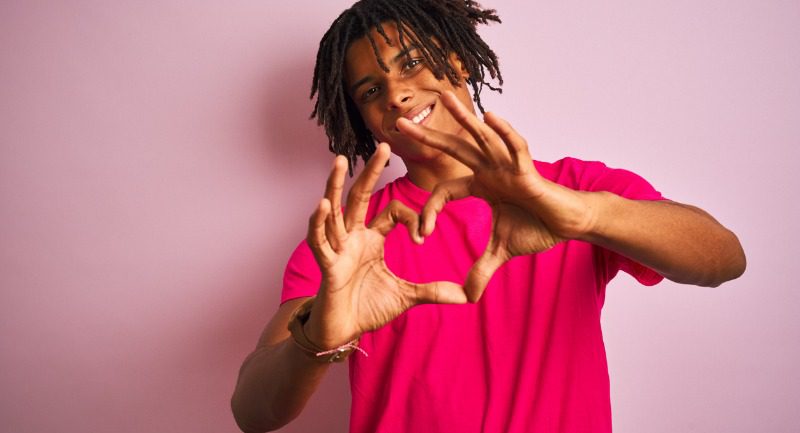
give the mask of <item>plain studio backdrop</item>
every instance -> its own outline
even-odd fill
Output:
[[[238,369],[278,304],[283,269],[291,251],[305,234],[307,218],[319,198],[332,160],[323,132],[308,120],[310,83],[318,39],[350,1],[11,1],[0,2],[0,199],[0,432],[237,432],[228,404]],[[486,107],[506,118],[527,138],[534,158],[551,162],[567,155],[637,171],[667,197],[703,207],[738,234],[747,253],[748,269],[744,277],[716,288],[681,286],[667,281],[648,289],[622,274],[610,285],[602,318],[611,374],[614,431],[626,433],[719,432],[800,432],[800,324],[800,289],[790,273],[797,269],[800,169],[800,4],[796,1],[678,1],[532,2],[489,0],[484,5],[497,8],[504,23],[480,30],[498,54],[506,81],[504,95],[485,93]],[[283,432],[346,431],[350,411],[346,366],[336,365],[299,419]],[[402,163],[394,159],[383,180],[403,174]]]

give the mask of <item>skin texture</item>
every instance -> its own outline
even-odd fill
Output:
[[[311,219],[307,239],[322,272],[322,284],[306,328],[307,335],[321,347],[335,347],[353,339],[365,332],[379,328],[415,305],[423,303],[466,303],[466,297],[460,286],[449,282],[414,284],[400,279],[390,272],[383,259],[383,249],[385,237],[399,221],[406,225],[416,242],[421,242],[418,225],[419,218],[414,211],[397,201],[392,202],[366,226],[364,221],[373,187],[389,157],[389,146],[382,142],[348,194],[346,211],[342,214],[340,200],[346,168],[346,158],[337,157],[323,198]]]
[[[382,70],[374,56],[372,46],[365,37],[352,43],[346,54],[346,88],[359,111],[365,124],[379,142],[388,142],[393,153],[403,159],[413,183],[429,191],[441,180],[468,175],[472,172],[459,161],[449,157],[439,149],[424,145],[397,130],[397,120],[405,116],[412,116],[433,103],[433,111],[423,123],[429,127],[454,134],[464,139],[469,139],[469,134],[441,103],[441,98],[445,91],[452,91],[463,104],[473,109],[470,95],[464,81],[468,76],[457,57],[453,54],[450,59],[456,70],[462,70],[462,80],[455,87],[448,79],[438,80],[426,66],[420,54],[415,50],[410,51],[407,56],[403,55],[394,25],[388,23],[383,27],[393,44],[387,44],[377,32],[373,32],[373,37],[385,63],[392,69],[387,73]]]
[[[341,211],[346,158],[336,157],[324,194],[310,219],[307,239],[322,272],[322,283],[304,332],[320,347],[333,348],[386,324],[408,309],[422,303],[455,303],[478,302],[493,273],[512,257],[540,252],[569,239],[583,240],[611,249],[651,268],[673,281],[713,287],[744,273],[745,256],[736,236],[699,208],[670,201],[631,201],[607,192],[577,192],[546,180],[534,168],[528,144],[507,122],[491,112],[479,120],[464,82],[453,85],[446,79],[438,81],[413,52],[402,56],[396,30],[389,24],[385,28],[393,43],[387,44],[377,32],[373,33],[382,58],[391,70],[387,73],[379,67],[367,38],[354,42],[346,54],[346,84],[369,130],[382,142],[348,194],[346,212]],[[271,320],[254,351],[243,364],[231,406],[241,430],[251,432],[277,429],[295,418],[316,389],[328,366],[308,357],[293,344],[286,329],[291,314],[306,298],[285,302]],[[463,287],[447,282],[412,284],[393,275],[382,260],[385,235],[399,223],[406,225],[414,242],[420,242],[435,229],[436,215],[447,202],[470,195],[481,197],[491,205],[494,226],[486,250],[470,270]],[[370,222],[364,220],[370,195],[389,155],[389,150],[404,159],[411,182],[433,193],[420,214],[395,201]],[[418,126],[408,119],[433,103],[432,113]],[[458,58],[451,56],[452,64],[460,69]]]

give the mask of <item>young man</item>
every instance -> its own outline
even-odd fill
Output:
[[[231,405],[238,424],[244,432],[274,430],[296,418],[332,362],[349,357],[352,395],[351,432],[611,432],[608,372],[599,322],[606,284],[622,269],[647,286],[666,278],[683,283],[716,286],[743,273],[746,261],[736,236],[698,208],[666,200],[642,178],[630,172],[569,158],[554,163],[532,162],[525,140],[497,115],[476,116],[468,85],[479,107],[486,72],[501,81],[496,56],[475,32],[476,24],[499,20],[493,11],[465,0],[362,0],[343,13],[324,36],[317,59],[312,95],[319,92],[315,113],[328,134],[336,158],[323,198],[310,220],[307,238],[291,256],[285,275],[281,306],[266,328],[255,351],[244,361]],[[370,194],[391,152],[404,160],[408,174]],[[343,177],[359,156],[369,161],[351,189],[342,212]]]

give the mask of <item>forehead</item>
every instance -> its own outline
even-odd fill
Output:
[[[374,50],[368,38],[365,36],[352,42],[345,53],[345,78],[348,85],[366,75],[381,74],[385,73],[376,59]],[[390,43],[387,43],[383,36],[374,28],[369,32],[385,65],[391,69],[394,57],[402,51],[397,28],[394,23],[383,23],[382,27]],[[404,27],[404,41],[407,47],[410,43],[409,30]]]

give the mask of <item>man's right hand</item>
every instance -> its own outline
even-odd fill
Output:
[[[362,333],[380,328],[413,306],[425,303],[441,303],[462,304],[468,301],[462,287],[452,282],[412,283],[398,278],[387,267],[384,261],[384,238],[399,222],[405,225],[415,243],[423,243],[419,233],[419,215],[400,201],[393,201],[366,226],[365,219],[372,190],[390,155],[389,146],[381,142],[348,193],[346,211],[342,213],[341,200],[347,163],[346,157],[337,156],[326,186],[325,195],[310,218],[307,241],[321,270],[322,277],[321,286],[304,329],[310,340],[322,348],[334,348],[359,337]]]

